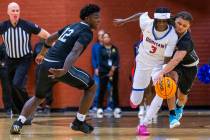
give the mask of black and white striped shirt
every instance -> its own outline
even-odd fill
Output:
[[[40,34],[38,33],[42,30],[41,29],[38,25],[31,23],[31,22],[20,19],[15,27],[11,24],[10,20],[5,21],[1,23],[0,24],[0,33],[2,36],[4,43],[6,47],[6,52],[9,58],[20,58],[28,54],[30,54],[32,53],[31,44],[31,34]]]

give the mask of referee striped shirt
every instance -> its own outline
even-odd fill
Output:
[[[11,24],[10,20],[5,21],[1,23],[0,24],[0,33],[2,36],[4,43],[6,47],[6,51],[7,55],[11,58],[20,58],[24,56],[32,53],[31,42],[31,34],[39,34],[39,33],[41,30],[41,28],[37,25],[25,20],[19,19],[19,20],[16,26],[15,27]]]

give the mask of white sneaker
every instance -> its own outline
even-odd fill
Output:
[[[121,112],[122,112],[120,108],[115,108],[113,113],[115,118],[121,118]]]
[[[99,118],[103,118],[103,110],[104,109],[101,108],[97,109],[97,111],[96,115],[98,115],[95,117]]]

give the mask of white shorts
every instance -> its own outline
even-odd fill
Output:
[[[152,76],[152,81],[156,75],[162,70],[162,65],[155,66],[153,67],[149,67],[143,63],[139,61],[138,61],[136,66],[133,82],[133,87],[132,85],[133,90],[143,90],[148,87],[148,86],[150,82]]]

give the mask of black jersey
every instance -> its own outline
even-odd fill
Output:
[[[186,32],[179,40],[177,44],[177,46],[176,50],[185,51],[187,51],[187,54],[186,55],[180,63],[182,65],[186,65],[191,64],[199,60],[199,59],[196,53],[194,48],[194,44],[192,40],[191,36],[189,32]]]
[[[93,34],[88,24],[87,24],[83,22],[79,22],[71,25],[69,25],[58,31],[59,36],[60,35],[54,46],[50,49],[46,55],[46,59],[48,59],[50,60],[64,62],[66,58],[71,51],[74,46],[75,42],[77,41],[83,45],[84,47],[83,52],[87,46],[91,41],[93,37]]]

